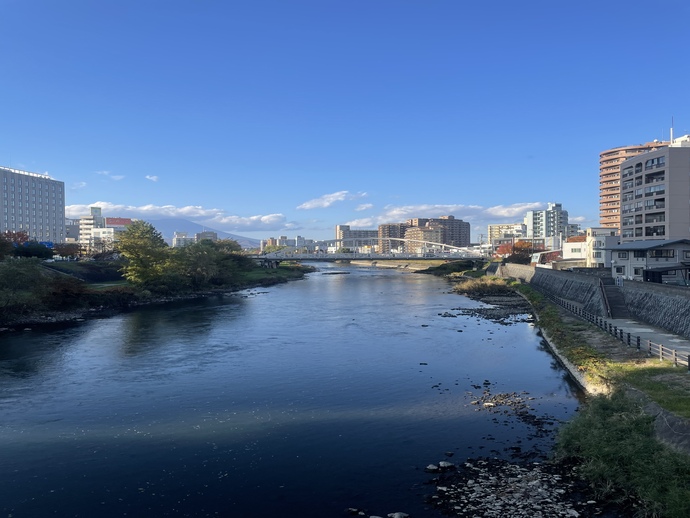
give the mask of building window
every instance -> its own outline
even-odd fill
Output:
[[[618,258],[621,259],[627,259],[628,257],[628,252],[618,252],[617,255]]]
[[[642,276],[643,274],[643,268],[633,268],[634,276]]]
[[[645,258],[646,254],[645,251],[634,251],[633,254],[634,254],[633,257],[636,258]]]
[[[665,236],[665,226],[663,225],[658,225],[654,226],[651,226],[645,227],[645,237],[658,237]]]
[[[615,268],[615,273],[620,275],[624,275],[625,273],[625,266],[618,266],[616,267]]]
[[[675,258],[675,249],[656,249],[654,250],[650,250],[648,254],[650,258]]]

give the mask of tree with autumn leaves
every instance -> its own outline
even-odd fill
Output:
[[[507,262],[522,264],[530,264],[532,253],[543,251],[543,247],[534,245],[531,241],[519,240],[512,243],[506,243],[499,246],[496,250],[496,255],[503,258]]]

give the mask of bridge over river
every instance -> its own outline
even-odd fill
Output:
[[[392,253],[388,254],[366,253],[303,253],[287,252],[283,253],[279,252],[250,256],[265,267],[276,267],[281,261],[318,262],[355,261],[408,261],[412,260],[416,261],[443,260],[464,260],[468,259],[477,260],[484,259],[478,254],[465,253],[467,254],[440,252],[436,253],[428,252],[420,254],[418,253]]]

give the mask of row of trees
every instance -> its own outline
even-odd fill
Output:
[[[31,239],[27,233],[23,231],[7,231],[0,233],[0,260],[9,257],[36,257],[40,259],[47,259],[51,258],[56,254],[66,257],[74,256],[79,253],[80,248],[78,244],[65,243],[55,244],[53,248],[49,248],[43,244]]]
[[[140,220],[132,223],[119,237],[115,247],[124,259],[122,270],[124,277],[135,286],[158,292],[201,290],[216,287],[232,286],[238,273],[253,270],[256,266],[254,261],[241,254],[241,247],[235,240],[222,240],[218,241],[204,240],[184,247],[174,248],[168,246],[159,231],[149,223]]]

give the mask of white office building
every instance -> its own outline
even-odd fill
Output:
[[[573,228],[568,225],[568,212],[563,209],[561,203],[548,203],[546,210],[534,211],[528,211],[524,218],[524,223],[526,227],[528,239],[537,238],[551,238],[555,237],[561,239],[568,237]]]
[[[0,183],[2,187],[2,198],[0,198],[0,232],[25,232],[32,241],[61,243],[65,241],[65,205],[64,182],[55,180],[46,174],[41,174],[18,170],[7,167],[0,167]]]

